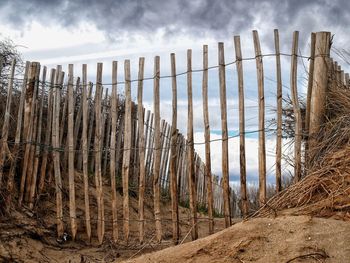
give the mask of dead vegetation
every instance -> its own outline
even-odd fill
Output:
[[[345,88],[335,79],[331,79],[327,96],[327,102],[325,122],[317,136],[318,144],[309,151],[312,157],[308,169],[304,171],[307,175],[300,181],[289,187],[269,200],[267,204],[254,215],[260,217],[278,213],[279,211],[292,208],[292,213],[296,215],[306,214],[330,217],[333,216],[350,220],[350,90]]]

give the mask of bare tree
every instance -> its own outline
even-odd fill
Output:
[[[19,46],[15,44],[12,40],[8,39],[2,39],[4,40],[0,40],[0,82],[2,85],[7,82],[7,77],[9,73],[11,64],[13,59],[16,59],[16,74],[18,74],[22,73],[23,69],[23,63],[22,56],[18,49]]]

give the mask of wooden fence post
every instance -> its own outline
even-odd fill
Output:
[[[301,114],[298,97],[297,88],[297,60],[298,44],[299,32],[295,31],[293,34],[292,56],[291,59],[291,67],[290,82],[292,95],[293,109],[294,114],[295,118],[295,131],[294,154],[294,177],[296,183],[301,179],[301,154],[302,132],[302,123]]]
[[[111,183],[112,201],[111,199],[112,207],[112,221],[113,241],[117,243],[118,237],[118,232],[117,209],[117,203],[116,180],[116,157],[115,159],[116,151],[116,139],[117,117],[118,104],[117,93],[117,76],[118,62],[113,60],[112,69],[112,87],[111,110],[111,117],[112,121],[111,126],[110,154],[110,173]]]
[[[55,181],[56,197],[56,210],[57,230],[58,238],[62,237],[64,232],[63,217],[62,189],[62,182],[60,166],[60,154],[59,150],[60,146],[59,141],[59,125],[60,103],[60,88],[61,90],[64,78],[64,72],[62,72],[62,68],[59,64],[57,67],[54,88],[53,118],[52,125],[52,144],[54,149],[53,152]]]
[[[211,163],[210,140],[210,124],[209,120],[208,99],[208,46],[204,44],[203,49],[203,69],[202,86],[203,108],[204,131],[205,147],[205,175],[207,182],[207,195],[208,207],[209,229],[209,234],[214,234],[213,206],[213,189],[212,184]]]
[[[170,55],[171,61],[172,89],[172,115],[171,138],[171,143],[170,166],[170,185],[171,195],[172,217],[172,221],[173,241],[175,245],[179,243],[179,227],[178,223],[179,219],[178,210],[177,185],[177,169],[176,164],[178,156],[177,157],[176,145],[178,136],[177,131],[177,91],[176,68],[176,61],[175,54],[173,53]]]
[[[328,80],[328,67],[327,63],[329,58],[330,50],[330,40],[331,36],[330,32],[317,32],[315,42],[315,53],[314,66],[312,88],[311,94],[310,109],[309,137],[309,147],[310,151],[309,156],[309,163],[312,163],[314,153],[313,153],[315,145],[317,142],[317,135],[324,120],[325,109],[326,99],[326,92]]]
[[[17,165],[18,158],[20,147],[20,143],[22,127],[22,119],[23,115],[24,107],[25,94],[28,76],[29,66],[30,68],[30,61],[29,63],[27,60],[25,69],[20,98],[20,100],[17,117],[17,124],[15,138],[15,142],[13,150],[13,157],[11,161],[10,171],[9,174],[7,184],[7,193],[8,193],[6,197],[6,208],[8,212],[11,206],[14,183],[14,178]]]
[[[41,141],[42,123],[42,119],[44,103],[45,90],[46,76],[47,69],[45,65],[42,74],[42,78],[40,102],[39,114],[38,119],[38,130],[36,136],[36,144],[35,148],[34,165],[32,179],[30,187],[29,198],[29,208],[32,209],[34,204],[34,197],[36,189],[37,182],[37,178],[39,162],[40,153],[41,147],[40,145]]]
[[[123,194],[123,218],[124,240],[128,243],[129,235],[129,195],[128,191],[129,183],[130,161],[131,147],[131,123],[132,109],[131,98],[130,65],[130,61],[126,59],[124,64],[125,80],[125,112],[124,135],[123,158],[122,174]]]
[[[73,99],[74,101],[73,94],[73,64],[69,64],[68,83],[68,134],[67,132],[68,140],[68,168],[69,190],[69,211],[71,227],[73,242],[76,236],[77,230],[76,213],[75,190],[75,184],[74,179],[75,175],[74,160],[75,155],[74,140],[74,110]]]
[[[238,82],[239,104],[239,117],[240,151],[240,179],[241,187],[240,191],[241,197],[242,214],[244,218],[248,216],[249,209],[248,204],[247,190],[246,183],[246,161],[245,138],[245,118],[244,95],[244,88],[243,75],[242,54],[241,49],[240,36],[235,36],[234,41],[236,57],[236,65],[238,77]]]
[[[83,121],[82,138],[82,150],[83,166],[84,194],[85,216],[85,224],[88,241],[91,242],[91,224],[90,219],[89,194],[88,161],[88,157],[89,153],[87,137],[88,123],[88,117],[89,113],[88,109],[87,92],[87,65],[83,63],[82,68],[82,83],[83,81],[82,89],[83,87],[82,96]],[[91,85],[89,85],[90,89],[91,91]]]
[[[162,236],[161,220],[160,201],[160,166],[161,158],[160,123],[160,100],[159,96],[160,68],[160,57],[156,56],[154,60],[154,88],[153,92],[154,98],[154,153],[153,176],[153,180],[154,202],[154,211],[156,231],[156,238],[158,242],[161,242]]]
[[[50,81],[48,95],[47,116],[46,130],[45,135],[45,139],[44,143],[45,145],[41,164],[40,175],[38,190],[38,195],[39,195],[43,192],[45,184],[46,172],[48,157],[49,156],[48,145],[49,145],[51,140],[50,139],[52,128],[52,115],[53,101],[54,83],[56,71],[55,69],[51,69],[50,76]]]
[[[281,191],[282,189],[282,170],[281,166],[282,154],[282,89],[281,68],[280,53],[279,38],[279,34],[278,29],[275,29],[274,32],[275,51],[276,55],[276,67],[277,89],[277,125],[276,148],[276,191],[277,193]]]
[[[140,243],[144,243],[144,224],[145,226],[144,219],[144,204],[145,182],[145,177],[146,173],[145,168],[145,145],[144,122],[143,98],[143,90],[144,68],[144,62],[145,60],[142,56],[139,60],[138,86],[137,99],[138,97],[138,111],[137,109],[138,117],[138,127],[139,139],[138,143],[139,161],[139,203],[138,202],[139,210],[139,239]]]
[[[103,64],[98,62],[97,67],[96,85],[95,102],[95,120],[96,120],[94,149],[95,153],[95,175],[96,193],[98,213],[97,220],[97,233],[99,244],[102,244],[104,236],[104,219],[103,190],[103,186],[101,164],[101,159],[102,155],[101,150],[102,141],[101,143],[102,135],[102,120],[101,111],[102,89],[102,74]]]
[[[228,139],[227,116],[227,112],[226,89],[225,65],[224,50],[224,45],[221,41],[218,45],[218,49],[219,55],[218,59],[219,67],[219,73],[220,95],[221,115],[222,137],[222,167],[223,189],[224,212],[225,222],[225,228],[231,226],[230,207],[229,181],[229,173],[228,150]]]
[[[198,237],[197,212],[196,180],[195,175],[194,145],[193,130],[193,109],[192,86],[192,50],[188,49],[187,52],[187,78],[188,112],[187,137],[187,163],[188,171],[187,169],[188,178],[188,182],[190,197],[190,207],[192,230],[191,232],[192,240],[196,240]]]
[[[33,117],[31,127],[31,137],[29,153],[28,161],[28,165],[26,171],[25,193],[25,194],[24,198],[26,202],[29,202],[30,194],[30,189],[31,187],[33,174],[35,154],[36,150],[36,139],[38,128],[38,118],[39,104],[38,106],[39,98],[39,85],[40,71],[40,67],[38,67],[36,71],[35,78],[35,99],[33,99],[33,102],[34,110],[32,113]]]
[[[256,60],[257,78],[258,86],[259,108],[259,159],[259,200],[260,206],[266,203],[266,160],[265,137],[265,110],[264,87],[264,80],[263,61],[261,53],[260,43],[258,33],[255,29],[253,33],[254,44]]]
[[[30,66],[29,74],[26,90],[25,102],[25,106],[24,111],[25,111],[24,122],[24,127],[23,127],[25,142],[26,142],[25,146],[25,150],[23,160],[22,172],[20,186],[20,190],[18,202],[19,206],[23,205],[22,204],[26,182],[27,175],[27,171],[29,164],[29,160],[31,147],[32,133],[34,122],[35,102],[37,94],[36,76],[39,68],[40,68],[40,64],[36,62],[32,62]]]
[[[78,162],[80,154],[79,147],[79,143],[77,142],[81,141],[77,138],[80,138],[79,135],[83,111],[82,102],[82,88],[81,91],[81,100],[79,106],[75,106],[78,107],[77,114],[74,123],[74,149],[77,150],[75,154],[76,162]],[[79,78],[78,78],[76,84],[76,90],[78,93],[79,87],[83,88],[80,85],[80,81],[78,81]],[[76,165],[78,169],[80,169],[79,165]]]
[[[3,167],[5,160],[5,159],[9,152],[7,139],[8,141],[9,128],[10,116],[10,112],[12,100],[13,81],[15,70],[16,65],[16,61],[14,58],[11,64],[11,68],[10,75],[8,81],[8,85],[7,96],[5,112],[2,130],[1,142],[0,159],[0,189],[2,188],[3,172]]]

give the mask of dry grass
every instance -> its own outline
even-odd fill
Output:
[[[325,119],[325,123],[317,136],[318,144],[310,151],[314,157],[311,161],[307,174],[301,181],[287,188],[283,191],[269,200],[254,216],[267,216],[272,214],[276,214],[280,211],[291,208],[292,212],[297,215],[306,214],[324,216],[330,216],[339,215],[343,218],[350,218],[350,90],[338,85],[335,80],[331,80],[327,97],[327,109]]]

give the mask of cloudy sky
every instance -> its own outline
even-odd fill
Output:
[[[202,64],[202,44],[209,44],[209,65],[217,65],[217,42],[224,41],[226,62],[234,61],[233,35],[240,35],[244,57],[252,57],[254,53],[252,29],[258,30],[263,54],[274,52],[273,29],[279,29],[282,53],[291,53],[291,39],[294,30],[300,31],[299,53],[309,56],[310,33],[318,31],[331,31],[334,35],[333,48],[349,50],[350,36],[348,29],[350,18],[350,0],[294,0],[290,1],[276,0],[265,1],[261,0],[246,1],[230,0],[96,0],[0,0],[0,37],[13,39],[26,60],[39,61],[50,68],[60,63],[65,69],[69,63],[74,63],[76,75],[80,75],[82,62],[88,64],[90,81],[94,81],[97,62],[104,62],[104,83],[111,83],[111,65],[113,60],[119,61],[119,80],[123,80],[123,61],[130,58],[132,65],[132,77],[136,79],[137,73],[138,57],[146,57],[145,76],[152,76],[154,55],[161,55],[161,75],[168,75],[170,70],[169,54],[175,51],[177,58],[177,72],[186,71],[186,50],[190,48],[193,52],[193,69],[200,69]],[[255,61],[244,61],[244,73],[246,105],[246,126],[249,131],[257,130],[257,91]],[[230,135],[236,134],[238,125],[237,80],[235,64],[226,68],[229,125]],[[210,121],[213,139],[220,137],[220,107],[217,69],[209,71],[209,95]],[[265,79],[266,115],[267,120],[273,118],[276,96],[275,59],[267,56],[264,60]],[[201,92],[201,73],[195,73],[193,77],[195,110],[194,115],[196,141],[203,142],[203,128]],[[250,182],[255,182],[257,177],[257,135],[250,135],[247,139],[247,150],[248,176]],[[179,127],[182,132],[186,131],[187,106],[186,89],[186,76],[178,77],[179,103]],[[161,96],[162,118],[171,121],[171,81],[164,78],[161,82]],[[238,157],[238,139],[230,139],[230,173],[232,182],[237,181],[239,176]],[[268,165],[269,181],[274,182],[274,136],[270,134],[267,138]],[[300,58],[298,72],[298,88],[301,95],[305,93],[308,60]],[[213,172],[221,174],[221,143],[213,143]],[[284,57],[282,61],[284,96],[289,93],[289,76],[290,58]],[[152,80],[145,83],[145,107],[152,110]],[[335,53],[334,56],[349,73],[349,68]],[[197,150],[203,156],[204,149],[198,145]],[[133,86],[133,98],[136,98],[136,90]],[[123,92],[124,87],[120,86],[118,91]]]

